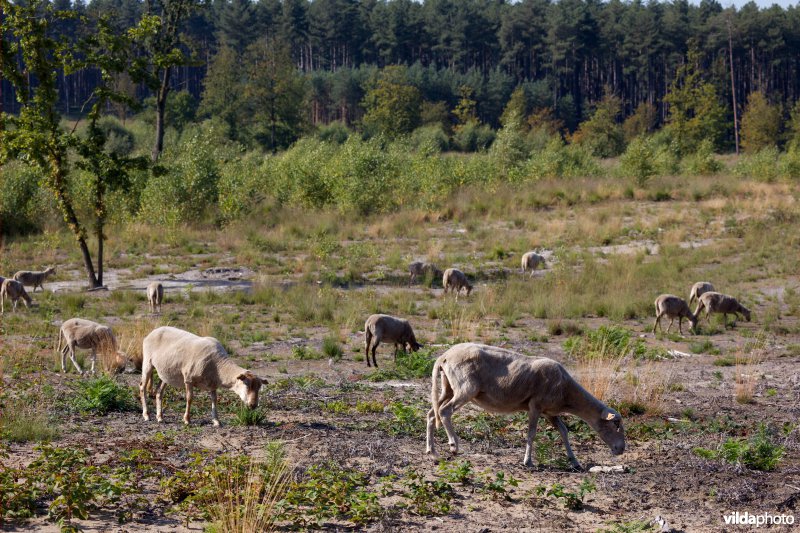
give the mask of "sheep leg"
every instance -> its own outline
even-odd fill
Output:
[[[371,353],[372,357],[373,365],[376,369],[378,367],[376,358],[376,354],[377,348],[379,344],[379,341],[376,337],[372,345],[372,351]]]
[[[371,366],[370,359],[370,352],[372,336],[368,328],[366,328],[365,335],[365,355],[368,368]]]
[[[95,373],[96,359],[97,357],[96,348],[92,348],[92,354],[91,352],[92,357],[91,370],[91,374],[94,375]]]
[[[678,321],[679,319],[679,331],[680,335],[683,335],[682,330],[682,324],[683,316],[679,316]]]
[[[657,314],[657,315],[653,328],[653,334],[657,333],[656,332],[656,329],[657,325],[660,329],[661,328],[660,324],[660,320],[662,316],[662,314]],[[663,332],[663,327],[662,330]]]
[[[667,334],[669,334],[671,330],[671,326],[672,328],[674,324],[674,317],[671,317],[670,319],[670,323],[667,330]]]
[[[84,372],[78,363],[76,359],[75,352],[75,342],[73,341],[67,344],[69,351],[69,357],[79,374],[83,375]]]
[[[577,460],[569,443],[567,427],[561,418],[557,416],[549,417],[548,418],[551,423],[559,432],[567,452],[568,459],[573,468],[577,470],[583,470],[580,464]]]
[[[471,401],[471,396],[462,395],[460,396],[455,396],[440,408],[439,414],[448,436],[448,441],[450,449],[453,454],[457,454],[459,450],[459,441],[453,427],[451,418],[453,413],[459,408]]]
[[[189,382],[185,382],[186,398],[186,410],[183,419],[185,425],[189,425],[190,421],[190,411],[192,399],[192,386]]]
[[[534,441],[537,430],[537,426],[540,412],[537,408],[530,404],[529,409],[529,422],[525,453],[523,463],[524,466],[533,467],[532,454],[533,441]]]
[[[431,455],[434,460],[437,460],[439,457],[435,450],[435,414],[432,407],[427,413],[426,440],[426,452],[424,453]]]
[[[218,419],[217,412],[217,391],[215,390],[210,391],[211,402],[212,418],[212,422],[213,426],[218,427],[221,425]]]
[[[162,408],[163,392],[166,386],[166,382],[162,381],[156,391],[156,418],[158,422],[163,422],[162,412]]]
[[[143,362],[142,375],[142,379],[139,386],[140,395],[140,399],[142,406],[142,414],[145,421],[150,421],[146,400],[146,392],[148,385],[152,380],[153,367],[150,364],[148,359]]]

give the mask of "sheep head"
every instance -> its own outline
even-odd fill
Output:
[[[238,376],[236,384],[233,389],[240,398],[251,410],[258,406],[259,392],[262,385],[267,381],[253,374],[249,371],[246,372]]]
[[[606,406],[602,411],[598,420],[596,421],[597,427],[595,428],[601,438],[610,448],[612,455],[619,455],[623,453],[625,449],[625,443],[624,430],[620,413]]]

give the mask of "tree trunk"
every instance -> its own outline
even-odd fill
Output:
[[[78,220],[72,205],[66,195],[66,186],[64,182],[64,172],[63,163],[59,154],[53,154],[51,158],[51,181],[50,185],[56,196],[57,202],[67,225],[74,235],[79,245],[89,281],[90,288],[96,288],[100,286],[96,276],[89,249],[86,242],[85,233]]]
[[[154,163],[158,160],[163,150],[163,143],[165,123],[165,114],[166,102],[169,91],[170,76],[171,68],[166,68],[163,73],[161,85],[157,95],[156,108],[156,128],[155,143],[153,149],[151,158]]]

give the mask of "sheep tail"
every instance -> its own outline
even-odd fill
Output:
[[[441,366],[444,361],[442,357],[436,360],[432,373],[431,392],[431,402],[435,417],[436,429],[440,428],[442,424],[439,411],[439,393],[437,385],[440,371],[442,372]],[[442,379],[443,383],[447,377],[443,377]]]

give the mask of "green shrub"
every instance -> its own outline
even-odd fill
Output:
[[[412,132],[409,138],[409,143],[411,147],[418,151],[422,151],[426,153],[439,153],[445,151],[449,148],[449,139],[447,135],[440,124],[429,125],[418,128]]]
[[[316,133],[316,137],[321,141],[340,145],[345,143],[352,133],[350,129],[342,122],[337,121],[326,125],[320,126]]]
[[[539,152],[534,152],[530,158],[520,169],[520,176],[524,179],[533,180],[551,178],[585,177],[599,175],[601,170],[597,162],[586,149],[578,145],[565,145],[559,137],[553,137],[545,149]]]
[[[77,382],[77,389],[72,399],[72,406],[79,411],[102,415],[112,411],[123,411],[135,409],[135,404],[131,390],[127,387],[118,383],[112,378],[104,375],[99,377]]]
[[[5,235],[25,234],[40,230],[46,220],[42,216],[42,211],[46,206],[45,197],[40,191],[39,184],[41,177],[35,168],[18,162],[11,162],[0,167],[0,234]]]
[[[337,362],[341,360],[344,354],[344,351],[340,343],[337,338],[333,337],[327,337],[323,340],[322,349],[322,353],[329,358]]]
[[[708,139],[704,139],[699,144],[696,150],[685,158],[683,162],[683,167],[687,175],[713,175],[721,171],[725,167],[714,157],[714,145],[712,141]]]
[[[488,126],[473,122],[471,122],[460,127],[453,137],[453,142],[458,149],[464,152],[476,152],[488,149],[495,140],[495,132]]]
[[[779,153],[777,148],[773,147],[769,147],[759,151],[751,155],[742,156],[733,169],[733,173],[738,176],[765,182],[773,182],[779,178]]]
[[[693,450],[696,455],[708,459],[721,459],[729,463],[741,464],[755,470],[772,471],[777,467],[784,454],[785,447],[774,442],[767,427],[762,423],[755,434],[748,439],[729,438],[716,450],[699,447]]]
[[[651,137],[640,136],[631,141],[620,159],[620,172],[623,176],[634,178],[639,186],[643,186],[651,177],[656,175],[658,171],[655,159],[656,147]]]

